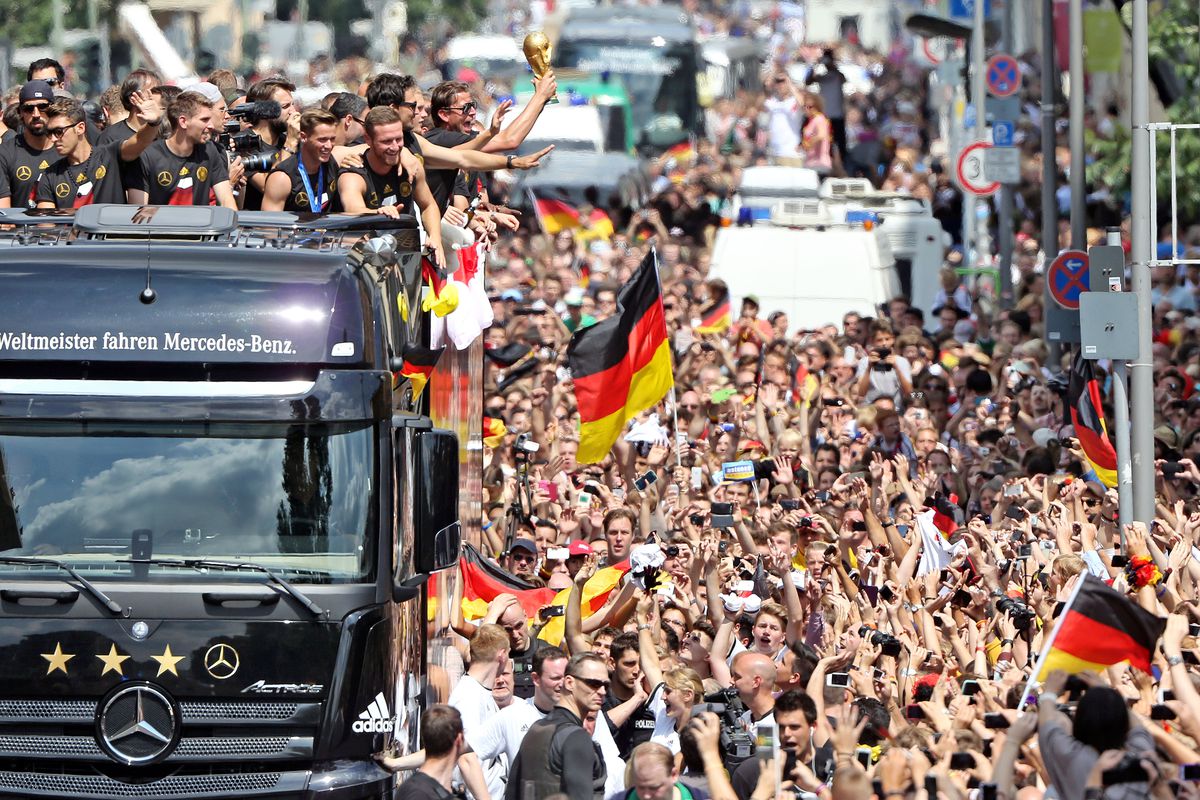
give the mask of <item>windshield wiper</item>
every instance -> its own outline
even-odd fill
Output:
[[[266,566],[257,563],[202,559],[174,559],[153,557],[144,559],[127,559],[126,563],[134,563],[185,567],[198,570],[206,568],[216,569],[237,570],[246,569],[259,572],[267,576],[270,582],[278,586],[315,616],[319,617],[324,615],[325,611],[287,580]]]
[[[13,564],[40,565],[52,566],[64,571],[77,582],[96,600],[116,615],[125,615],[122,607],[86,579],[71,566],[61,561],[49,558],[40,557],[0,556],[0,563]]]

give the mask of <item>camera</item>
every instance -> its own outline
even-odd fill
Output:
[[[1008,613],[1012,618],[1018,630],[1024,630],[1032,623],[1035,617],[1035,613],[1029,606],[1022,602],[1008,597],[999,597],[996,602],[996,608],[1001,613]]]
[[[232,155],[239,155],[247,172],[261,172],[269,170],[275,164],[276,153],[261,153],[263,142],[260,136],[253,130],[241,130],[241,120],[251,125],[262,120],[277,120],[283,111],[277,101],[262,101],[252,103],[245,103],[228,109],[227,114],[231,119],[227,121],[217,139],[217,145]]]
[[[691,713],[692,717],[708,712],[716,714],[720,719],[721,727],[719,741],[723,761],[727,769],[732,773],[737,765],[754,755],[756,748],[754,735],[744,729],[739,718],[747,710],[733,687],[729,687],[704,697],[705,702],[694,706]]]
[[[529,432],[519,434],[515,442],[514,453],[524,455],[535,453],[540,449],[540,445],[533,440]]]
[[[897,638],[885,632],[870,628],[862,625],[859,629],[859,635],[861,639],[881,648],[882,654],[895,658],[901,653],[901,643]]]

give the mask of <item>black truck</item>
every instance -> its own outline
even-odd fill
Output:
[[[0,211],[0,577],[0,798],[390,798],[395,779],[375,762],[376,753],[413,747],[427,693],[431,635],[439,617],[431,575],[449,592],[464,520],[479,520],[481,345],[443,351],[419,400],[401,366],[412,348],[428,345],[414,219],[238,213],[219,208],[97,206],[64,215]]]

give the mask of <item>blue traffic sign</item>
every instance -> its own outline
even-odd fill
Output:
[[[985,76],[988,92],[997,97],[1007,97],[1013,95],[1021,88],[1021,71],[1016,59],[1010,55],[1001,53],[994,56],[987,62]]]
[[[1009,120],[995,120],[992,125],[993,141],[994,145],[1000,147],[1009,147],[1014,145],[1014,122]]]
[[[1071,310],[1079,310],[1079,297],[1082,292],[1089,291],[1089,258],[1086,252],[1078,250],[1066,250],[1058,255],[1051,264],[1046,277],[1048,289],[1052,297],[1061,307]]]
[[[952,18],[967,19],[973,19],[974,15],[974,4],[976,0],[950,0],[949,9],[949,14]],[[992,4],[991,0],[985,0],[984,5],[984,12],[985,18],[990,18],[992,11]]]

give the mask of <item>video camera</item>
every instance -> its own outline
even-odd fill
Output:
[[[727,769],[731,772],[742,762],[754,755],[756,747],[754,735],[745,729],[740,719],[747,709],[733,687],[728,687],[722,690],[705,696],[704,703],[693,705],[691,716],[712,712],[720,718],[721,726],[719,741],[723,761]]]
[[[241,121],[251,124],[264,120],[273,120],[278,118],[282,112],[280,104],[275,101],[260,101],[252,103],[245,103],[229,109],[227,113],[232,119],[226,122],[221,133],[217,136],[217,142],[220,147],[232,155],[240,156],[247,172],[263,172],[268,170],[275,164],[275,153],[262,153],[263,142],[258,133],[252,130],[242,130]]]
[[[894,658],[899,656],[901,651],[901,642],[889,633],[865,626],[860,626],[859,635],[862,640],[881,648],[881,653]]]
[[[996,609],[1002,613],[1008,613],[1019,631],[1027,629],[1036,616],[1034,611],[1029,606],[1022,602],[1003,595],[996,600]]]

